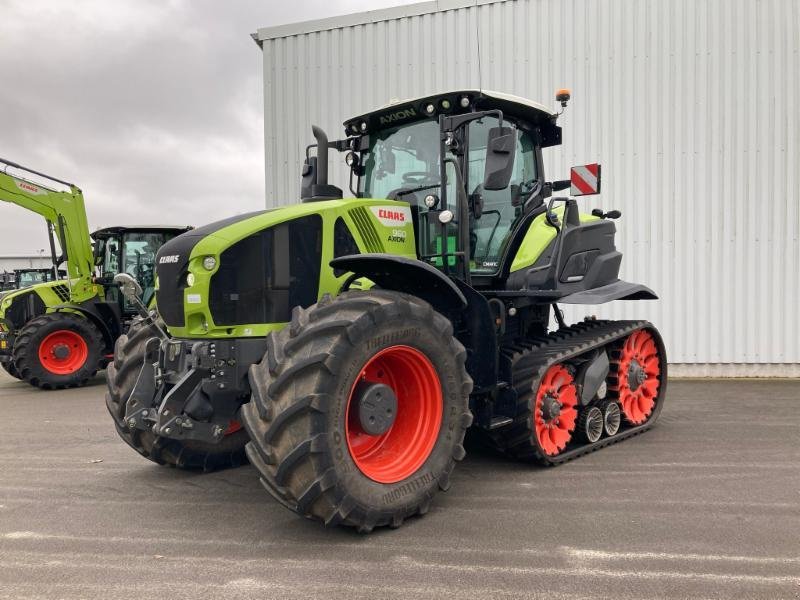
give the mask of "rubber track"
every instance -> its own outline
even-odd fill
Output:
[[[505,347],[500,351],[508,362],[513,386],[518,398],[517,413],[513,423],[489,433],[490,440],[501,450],[516,457],[535,461],[546,466],[555,466],[644,432],[652,426],[660,414],[666,389],[666,364],[664,347],[659,334],[652,324],[646,321],[601,321],[589,320],[557,331],[545,337],[522,341]],[[659,385],[659,392],[653,412],[646,422],[638,426],[623,426],[615,436],[602,438],[593,444],[585,444],[553,456],[545,455],[533,441],[533,427],[530,401],[544,375],[551,366],[568,361],[597,348],[605,346],[612,346],[609,358],[613,361],[616,344],[638,329],[647,329],[652,332],[660,354],[661,370]],[[615,376],[612,368],[611,379]]]

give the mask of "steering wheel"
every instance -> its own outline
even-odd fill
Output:
[[[431,182],[438,182],[438,179],[427,172],[407,172],[402,174],[402,182],[414,185],[419,185]]]

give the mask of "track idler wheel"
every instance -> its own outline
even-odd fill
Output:
[[[591,443],[597,442],[602,436],[604,428],[604,415],[600,408],[596,406],[584,407],[580,420],[579,429],[585,440]]]
[[[603,415],[603,424],[606,434],[610,437],[616,435],[620,429],[621,421],[621,411],[618,403],[613,401],[608,401],[603,404],[601,408]]]

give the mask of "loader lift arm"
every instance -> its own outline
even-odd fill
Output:
[[[47,221],[54,263],[67,262],[67,274],[73,294],[79,297],[92,294],[93,254],[83,196],[81,190],[75,185],[25,167],[13,162],[0,158],[0,200],[17,205],[42,216]],[[59,191],[26,178],[24,174],[31,174],[65,186],[67,190]],[[62,254],[61,258],[56,258],[52,235],[57,235]],[[9,174],[8,169],[22,171],[20,175]],[[59,266],[55,263],[54,270]]]

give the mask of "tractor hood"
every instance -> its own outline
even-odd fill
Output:
[[[292,307],[312,305],[323,293],[337,293],[347,273],[330,268],[330,261],[337,256],[374,252],[388,252],[399,256],[417,257],[411,209],[407,203],[382,199],[347,199],[305,203],[240,215],[192,230],[164,244],[156,256],[157,289],[156,298],[158,309],[173,336],[186,338],[199,337],[246,337],[263,335],[289,321]]]

